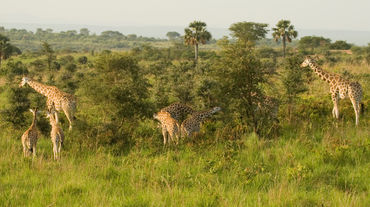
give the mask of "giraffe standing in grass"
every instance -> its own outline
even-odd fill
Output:
[[[210,117],[215,113],[221,110],[221,108],[219,107],[215,107],[210,110],[206,111],[196,112],[194,113],[181,124],[181,135],[182,137],[187,136],[191,137],[194,132],[199,132],[200,128],[200,124]]]
[[[33,115],[33,120],[31,125],[24,133],[21,138],[23,147],[23,151],[24,157],[26,157],[31,153],[32,153],[34,158],[36,155],[36,147],[38,139],[39,134],[37,128],[36,124],[37,122],[37,108],[35,109],[30,109]]]
[[[58,160],[60,157],[60,153],[61,147],[64,141],[64,134],[62,129],[59,125],[54,116],[55,116],[56,113],[53,109],[51,112],[47,112],[47,116],[45,117],[49,118],[50,124],[52,126],[51,135],[51,139],[53,146],[53,148],[54,160]]]
[[[339,118],[339,110],[338,108],[339,100],[347,97],[347,94],[352,103],[355,112],[356,120],[356,125],[358,125],[360,113],[360,105],[362,97],[362,89],[361,85],[357,82],[352,82],[344,78],[337,74],[329,73],[325,71],[318,66],[316,64],[312,58],[308,56],[302,63],[300,67],[305,67],[309,66],[320,78],[330,84],[330,90],[332,99],[334,106],[332,112],[334,118]]]
[[[185,119],[188,114],[191,114],[195,112],[191,107],[185,104],[179,102],[175,102],[166,107],[161,109],[160,111],[162,111],[170,113],[171,117],[180,122]]]
[[[168,143],[171,139],[171,141],[175,141],[174,139],[176,136],[176,144],[178,144],[179,140],[180,127],[179,124],[176,119],[172,118],[169,112],[161,111],[153,115],[153,118],[159,120],[161,123],[162,132],[163,138],[163,142],[165,146],[167,142],[167,133],[168,133],[170,140],[168,140]]]
[[[72,123],[74,118],[74,114],[76,109],[76,98],[72,95],[64,92],[56,88],[58,87],[45,85],[35,81],[27,77],[23,77],[19,87],[21,87],[27,84],[39,93],[47,97],[47,105],[49,112],[53,109],[57,110],[58,111],[63,110],[69,122],[69,130],[72,130]],[[58,123],[58,115],[59,114],[55,113],[55,118]]]

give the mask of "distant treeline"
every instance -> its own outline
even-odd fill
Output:
[[[39,51],[41,47],[42,42],[47,42],[52,45],[54,50],[67,52],[78,51],[85,51],[120,50],[124,50],[142,46],[144,44],[151,44],[152,46],[163,47],[171,47],[173,42],[180,43],[184,41],[182,35],[174,39],[170,38],[172,40],[149,37],[145,37],[134,34],[129,34],[125,35],[118,31],[110,31],[112,30],[105,31],[100,34],[91,33],[87,28],[82,28],[78,31],[72,30],[56,32],[51,29],[44,29],[38,28],[35,32],[24,29],[17,29],[13,28],[9,29],[0,26],[0,34],[1,34],[9,38],[12,44],[23,51]],[[258,46],[276,47],[280,47],[272,38],[265,38],[256,42]],[[211,39],[208,43],[212,44],[217,42],[215,39]],[[296,45],[298,41],[293,41],[292,46]]]
[[[152,42],[163,42],[168,40],[158,38],[137,36],[136,34],[131,34],[125,35],[117,31],[104,31],[99,35],[95,34],[91,34],[87,28],[82,28],[79,32],[75,30],[71,30],[58,32],[55,32],[51,29],[44,29],[39,28],[34,32],[23,29],[5,29],[4,27],[0,27],[0,34],[8,37],[12,43],[23,51],[24,50],[36,51],[40,49],[41,42],[46,41],[53,46],[54,50],[72,50],[83,51],[107,49],[126,49],[134,47],[141,43]]]

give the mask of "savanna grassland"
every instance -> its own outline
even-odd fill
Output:
[[[246,45],[236,40],[222,39],[208,49],[200,48],[198,62],[194,61],[193,48],[179,43],[167,42],[168,47],[158,47],[138,43],[125,51],[115,50],[73,51],[53,50],[53,44],[44,43],[38,51],[26,51],[3,60],[1,64],[0,99],[0,206],[6,206],[350,206],[368,206],[370,202],[369,190],[370,182],[370,132],[369,127],[370,47],[351,47],[352,54],[331,51],[329,47],[316,46],[313,50],[300,47],[288,47],[285,59],[280,49],[264,46]],[[50,125],[43,112],[39,117],[37,125],[41,135],[37,145],[37,158],[23,158],[21,136],[33,120],[28,109],[36,107],[46,111],[46,99],[28,86],[18,88],[23,75],[75,95],[78,101],[76,120],[72,131],[68,131],[68,122],[63,113],[59,114],[66,137],[60,161],[54,161],[50,136]],[[205,110],[218,105],[223,109],[203,124],[199,133],[192,137],[181,138],[179,145],[163,146],[161,130],[151,115],[169,104],[178,101],[186,103],[197,110]],[[339,101],[340,120],[332,118],[332,104],[329,93],[329,86],[308,69],[299,67],[306,54],[317,54],[317,62],[324,70],[339,74],[362,85],[364,110],[360,117],[359,125],[355,127],[355,117],[352,105],[348,99]],[[279,107],[276,116],[264,101],[267,96],[276,99]]]

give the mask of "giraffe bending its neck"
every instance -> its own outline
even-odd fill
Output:
[[[211,109],[210,110],[197,112],[194,113],[181,124],[181,137],[183,137],[187,136],[191,137],[194,132],[199,132],[200,128],[200,124],[204,122],[206,119],[210,117],[215,113],[221,110],[221,108],[219,107],[215,107]]]
[[[354,108],[356,119],[356,125],[358,125],[360,112],[360,104],[362,97],[362,89],[361,85],[357,82],[352,82],[343,78],[339,75],[326,72],[318,66],[316,64],[312,58],[306,57],[300,67],[305,67],[309,66],[321,79],[329,83],[332,100],[334,105],[332,113],[335,118],[339,118],[339,111],[338,109],[339,99],[344,99],[348,96],[351,101]]]
[[[23,77],[19,87],[21,87],[27,84],[39,93],[47,97],[47,105],[49,112],[53,109],[59,111],[63,110],[69,122],[69,130],[73,129],[72,128],[72,122],[74,118],[74,114],[76,109],[76,98],[72,95],[64,92],[58,89],[57,87],[53,86],[44,85],[44,84],[34,81],[31,79],[27,77]],[[55,113],[55,117],[57,122],[58,122],[58,118],[57,113]]]

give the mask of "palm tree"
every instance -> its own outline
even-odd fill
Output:
[[[273,32],[274,31],[272,35],[276,42],[277,41],[280,39],[282,39],[283,45],[283,55],[285,58],[286,45],[286,41],[291,42],[294,37],[295,39],[298,35],[298,32],[295,30],[293,25],[291,25],[289,20],[281,20],[276,24],[276,28],[272,28]]]
[[[201,44],[199,43],[204,44],[211,39],[211,34],[206,29],[206,23],[199,21],[195,21],[191,23],[190,23],[188,28],[185,28],[185,37],[184,35],[185,44],[190,45],[194,45],[195,47],[195,62],[197,62],[198,56],[198,45]]]

